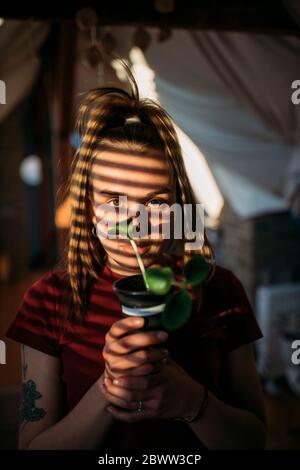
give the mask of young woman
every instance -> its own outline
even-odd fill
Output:
[[[19,449],[149,449],[153,450],[210,448],[215,449],[263,448],[266,434],[263,399],[255,366],[251,342],[262,336],[241,283],[232,272],[214,264],[212,250],[206,237],[200,251],[211,265],[210,276],[196,293],[192,317],[183,328],[168,335],[164,332],[131,332],[143,327],[143,320],[132,317],[122,318],[120,303],[112,287],[115,280],[140,271],[135,255],[126,240],[105,238],[97,229],[105,214],[108,221],[115,210],[128,209],[134,214],[141,203],[151,218],[151,210],[163,204],[197,204],[185,172],[181,151],[171,120],[165,111],[155,103],[140,99],[134,83],[130,92],[115,88],[98,88],[88,93],[80,108],[78,124],[82,142],[73,162],[69,193],[72,200],[72,213],[66,269],[49,271],[28,290],[7,335],[22,344],[23,383],[19,443]],[[138,245],[146,267],[160,266],[180,260],[184,262],[196,252],[187,250],[186,239],[166,239],[160,235],[140,238]]]

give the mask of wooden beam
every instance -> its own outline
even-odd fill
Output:
[[[298,35],[300,28],[284,7],[283,2],[279,0],[174,0],[174,11],[170,13],[160,13],[155,9],[154,0],[133,0],[125,2],[115,1],[100,2],[96,0],[87,1],[75,0],[70,4],[64,3],[38,3],[28,2],[24,3],[10,2],[2,2],[0,9],[0,17],[19,19],[32,18],[38,20],[49,20],[74,19],[78,10],[84,7],[90,6],[96,11],[99,17],[99,24],[108,25],[131,25],[135,26],[179,28],[213,30],[242,31],[256,33],[283,34],[291,34]]]
[[[73,98],[76,56],[77,30],[73,21],[65,20],[61,24],[58,44],[59,50],[55,73],[54,84],[52,121],[53,128],[52,139],[52,156],[55,194],[61,197],[70,173],[70,169],[73,152],[70,142],[70,138],[71,132],[74,126],[73,117]],[[60,254],[64,247],[66,234],[57,228],[58,247]]]

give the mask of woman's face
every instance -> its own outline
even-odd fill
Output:
[[[176,184],[173,176],[173,172],[169,165],[163,152],[157,150],[138,152],[115,150],[103,150],[98,153],[94,161],[91,174],[93,193],[93,221],[97,226],[97,232],[103,247],[107,254],[107,261],[110,268],[117,273],[125,275],[140,272],[138,263],[129,239],[115,239],[107,238],[106,234],[109,228],[121,221],[125,221],[131,216],[136,224],[141,222],[142,213],[147,223],[142,226],[145,231],[142,235],[137,234],[136,240],[139,252],[146,268],[153,265],[159,265],[159,261],[170,242],[162,232],[162,227],[166,228],[169,218],[168,207],[176,202]]]

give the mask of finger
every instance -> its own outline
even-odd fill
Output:
[[[165,375],[161,371],[157,373],[145,376],[122,376],[118,378],[112,380],[111,383],[115,386],[129,390],[140,390],[145,391],[157,386],[165,382]]]
[[[163,367],[163,363],[164,362],[160,361],[158,362],[148,363],[129,369],[124,369],[118,372],[114,372],[110,369],[110,365],[106,362],[107,375],[111,378],[116,378],[120,377],[124,375],[129,376],[141,376],[159,372]]]
[[[166,350],[151,348],[143,349],[126,355],[118,355],[106,354],[105,359],[109,364],[112,372],[118,372],[122,369],[128,369],[142,365],[148,363],[160,361],[168,356],[168,351]]]
[[[111,327],[108,333],[107,334],[110,339],[115,339],[120,338],[131,330],[136,330],[140,328],[144,325],[144,321],[143,317],[133,317],[129,316],[129,317],[116,321]]]
[[[135,350],[144,348],[165,342],[168,337],[168,333],[162,330],[158,331],[144,332],[141,333],[129,334],[119,339],[108,341],[108,344],[106,344],[105,351],[109,353],[123,354],[127,354]]]
[[[115,406],[110,405],[107,409],[108,411],[115,419],[129,423],[136,422],[155,417],[155,411],[151,410],[144,410],[140,412],[136,411],[130,411],[130,412],[116,408]]]
[[[122,400],[127,403],[138,403],[141,399],[144,403],[146,399],[147,400],[152,398],[151,393],[151,392],[143,390],[131,390],[117,386],[111,380],[106,378],[104,381],[106,389],[110,394]]]
[[[117,406],[122,408],[132,410],[130,409],[134,410],[138,409],[139,401],[129,402],[125,401],[125,400],[110,393],[104,383],[101,383],[100,385],[102,393],[105,399],[111,403]]]
[[[112,380],[114,380],[115,377],[114,376],[111,370],[110,369],[109,365],[106,361],[105,363],[104,375],[105,379],[106,377]]]

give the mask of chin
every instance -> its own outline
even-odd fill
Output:
[[[120,267],[132,269],[137,271],[140,272],[140,267],[138,262],[135,256],[111,256],[111,260],[112,258]],[[157,256],[148,253],[146,257],[142,256],[143,263],[146,269],[152,265],[154,263],[158,261],[158,260]]]

